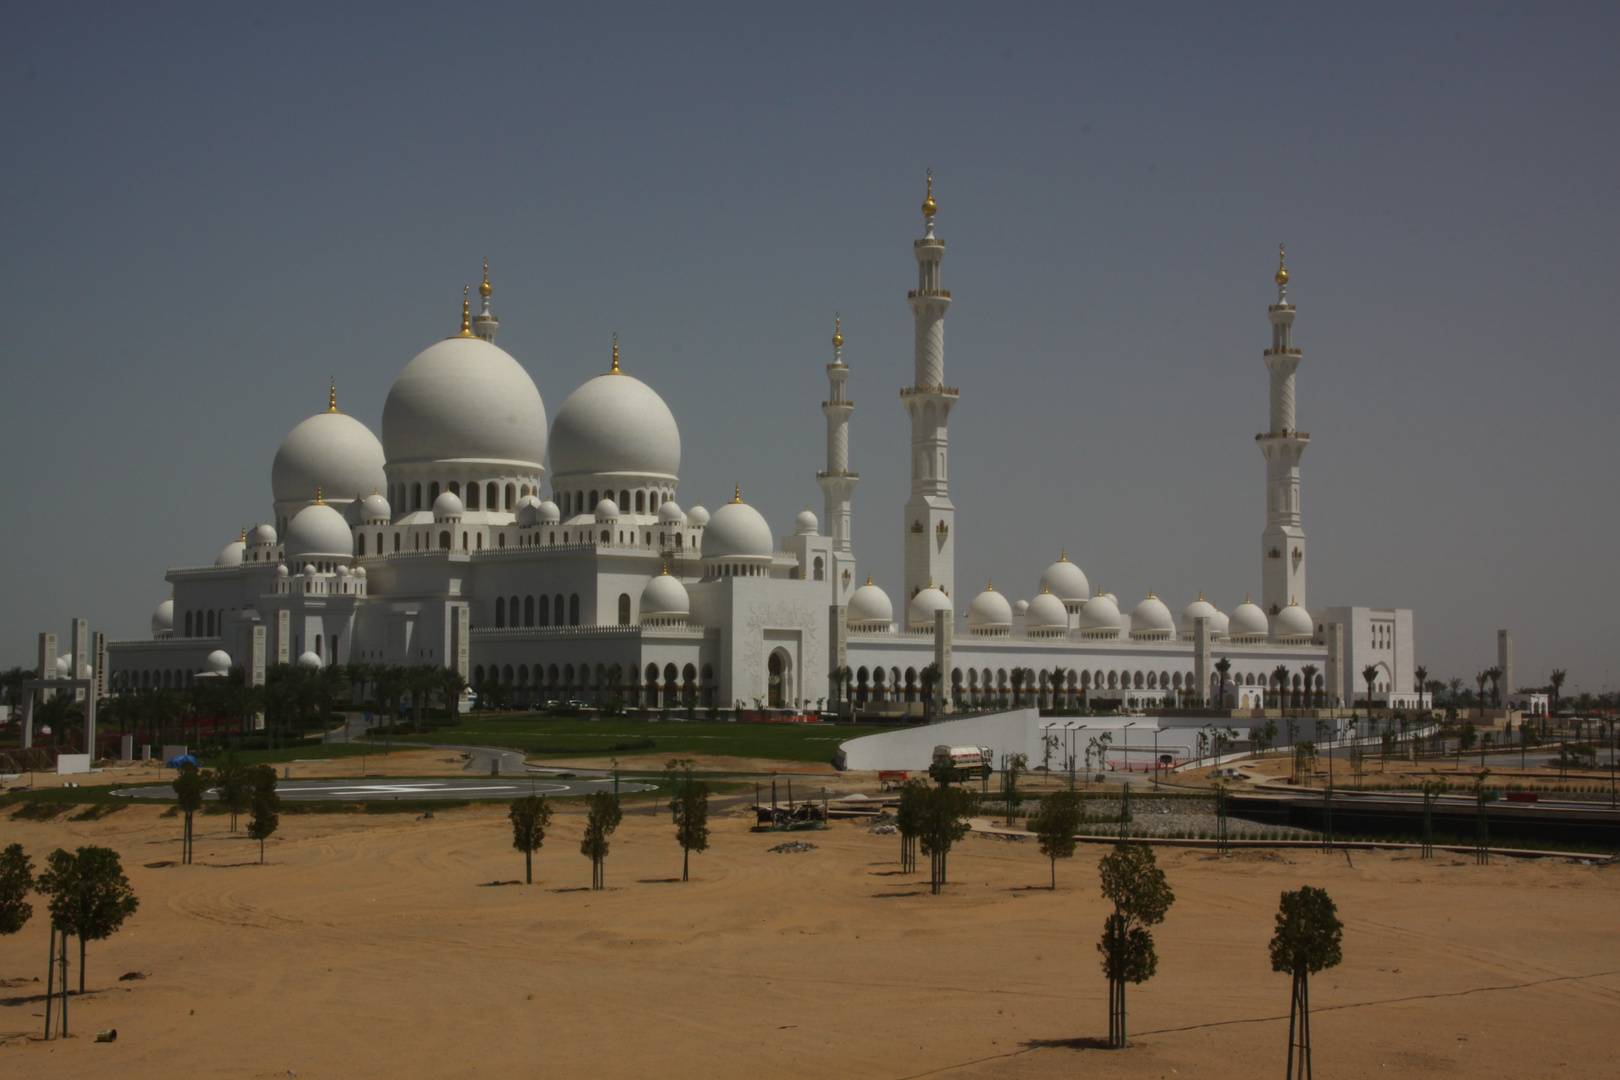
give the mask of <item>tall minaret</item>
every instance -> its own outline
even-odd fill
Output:
[[[833,539],[835,550],[846,554],[852,551],[851,522],[851,497],[860,475],[849,470],[849,420],[853,410],[853,402],[846,396],[845,385],[849,370],[841,358],[842,344],[841,319],[835,319],[835,333],[832,339],[834,359],[826,368],[830,386],[829,398],[821,404],[827,421],[827,471],[817,473],[817,480],[824,493],[824,525],[827,535]]]
[[[1295,372],[1302,358],[1301,350],[1293,346],[1292,331],[1296,308],[1287,299],[1288,275],[1281,246],[1277,274],[1278,302],[1267,309],[1272,329],[1272,345],[1262,354],[1270,375],[1270,430],[1255,437],[1267,463],[1267,524],[1262,536],[1262,605],[1273,615],[1295,601],[1302,607],[1307,606],[1305,566],[1306,538],[1301,525],[1299,463],[1310,436],[1296,429],[1295,402]]]
[[[944,385],[944,315],[952,300],[949,291],[940,289],[940,265],[946,245],[933,234],[937,205],[932,196],[930,171],[927,196],[921,208],[925,218],[925,236],[913,242],[919,271],[918,288],[907,295],[915,320],[914,385],[901,389],[901,397],[911,420],[911,494],[905,509],[905,601],[932,585],[954,596],[954,507],[949,498],[947,484],[947,418],[958,397],[958,389]]]
[[[490,306],[491,287],[488,276],[488,264],[486,259],[484,264],[483,279],[479,289],[482,305],[480,314],[471,320],[471,327],[475,335],[479,338],[493,344],[498,330],[498,318],[491,313]]]

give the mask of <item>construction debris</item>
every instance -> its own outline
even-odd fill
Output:
[[[768,849],[771,853],[801,853],[816,850],[818,845],[801,841],[793,841],[774,846]]]

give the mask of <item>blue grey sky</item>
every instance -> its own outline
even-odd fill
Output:
[[[331,374],[343,408],[376,429],[390,380],[421,348],[457,330],[461,291],[489,257],[502,345],[528,367],[552,416],[570,391],[607,366],[610,332],[619,331],[625,367],[664,394],[683,429],[681,504],[718,505],[737,483],[783,534],[804,505],[819,510],[826,364],[834,310],[843,312],[852,397],[857,555],[898,593],[908,426],[896,390],[910,380],[912,256],[926,167],[933,167],[946,255],[948,380],[963,391],[951,425],[960,607],[992,575],[999,590],[1027,597],[1061,547],[1127,608],[1152,588],[1177,610],[1202,590],[1228,610],[1258,588],[1264,464],[1252,437],[1268,424],[1264,349],[1277,243],[1287,242],[1300,346],[1299,424],[1314,437],[1303,464],[1303,518],[1313,546],[1310,604],[1410,605],[1430,674],[1469,677],[1493,661],[1497,627],[1514,629],[1521,684],[1567,666],[1572,690],[1615,688],[1616,506],[1617,23],[1614,5],[927,5],[41,5],[12,7],[1,42],[0,303],[5,404],[0,440],[13,491],[0,523],[0,665],[31,662],[35,634],[81,614],[115,638],[143,636],[169,566],[205,564],[245,526],[270,518],[269,463],[283,434],[323,406]]]

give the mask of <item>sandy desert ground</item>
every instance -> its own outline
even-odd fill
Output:
[[[1486,868],[1452,856],[1427,864],[1410,855],[1247,852],[1226,860],[1202,851],[1158,849],[1178,901],[1158,932],[1160,975],[1130,993],[1132,1048],[1119,1052],[1092,1048],[1107,1026],[1095,944],[1105,910],[1096,885],[1097,846],[1060,865],[1055,893],[1035,844],[969,837],[952,856],[948,894],[930,897],[924,875],[897,873],[897,840],[851,823],[798,837],[820,846],[807,854],[769,853],[786,836],[750,833],[742,810],[716,815],[712,849],[693,858],[693,880],[683,885],[670,823],[641,804],[629,810],[607,863],[608,891],[590,893],[577,809],[561,807],[530,886],[488,884],[523,876],[501,807],[471,807],[434,816],[288,815],[261,868],[254,843],[226,832],[224,817],[200,817],[195,866],[154,865],[177,857],[179,820],[136,806],[91,823],[6,821],[0,834],[41,858],[52,846],[100,843],[120,850],[143,905],[119,935],[90,947],[89,994],[70,1003],[74,1039],[40,1042],[47,927],[40,916],[0,944],[0,1072],[13,1077],[464,1077],[489,1076],[872,1077],[1247,1077],[1280,1073],[1286,1038],[1287,978],[1270,972],[1266,951],[1279,891],[1309,883],[1329,888],[1346,922],[1345,963],[1314,981],[1316,1063],[1321,1075],[1523,1077],[1608,1074],[1614,1065],[1606,1037],[1620,1002],[1620,866],[1502,859]],[[97,1045],[89,1035],[114,1026],[118,1042]]]

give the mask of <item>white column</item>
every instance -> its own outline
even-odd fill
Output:
[[[1299,462],[1309,442],[1309,435],[1296,429],[1295,373],[1302,359],[1302,351],[1294,346],[1291,333],[1296,309],[1287,299],[1288,274],[1281,257],[1277,274],[1278,302],[1267,309],[1272,331],[1271,347],[1263,353],[1270,380],[1270,429],[1255,438],[1267,464],[1267,503],[1266,526],[1262,535],[1262,605],[1272,616],[1292,603],[1306,607],[1306,539],[1301,520]]]

